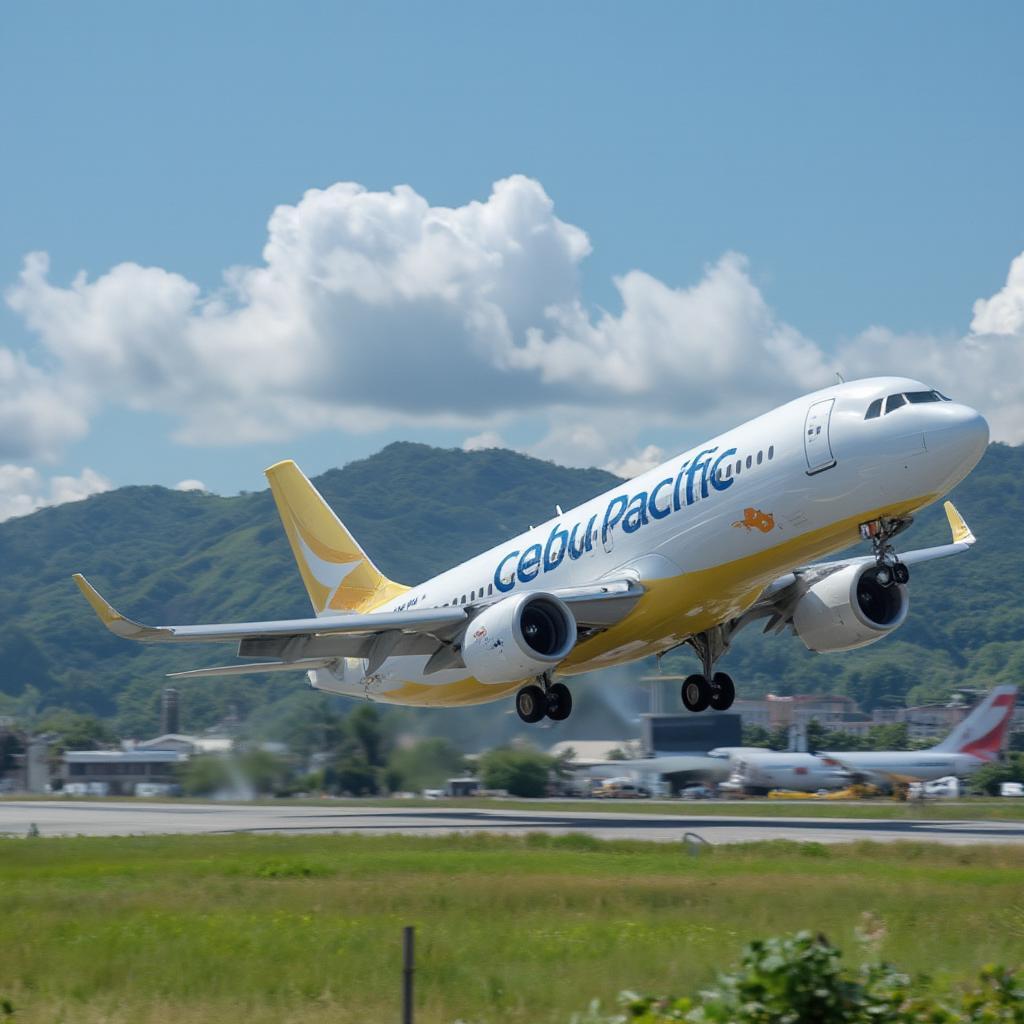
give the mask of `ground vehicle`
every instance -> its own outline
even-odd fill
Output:
[[[633,799],[650,797],[650,792],[645,788],[638,785],[628,778],[612,778],[599,785],[593,794],[599,798],[622,798]]]

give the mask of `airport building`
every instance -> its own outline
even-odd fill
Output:
[[[188,755],[172,750],[155,749],[147,750],[107,750],[67,751],[63,756],[62,784],[65,792],[87,795],[136,795],[141,785],[143,791],[152,786],[148,796],[170,791],[177,781],[176,772],[178,765],[188,759]]]

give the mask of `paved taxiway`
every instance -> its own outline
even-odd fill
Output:
[[[258,833],[339,833],[433,835],[485,831],[499,834],[552,833],[586,833],[598,838],[679,841],[689,832],[712,844],[778,839],[825,842],[923,840],[962,845],[983,842],[1024,843],[1024,822],[895,820],[875,819],[749,817],[602,812],[582,805],[579,810],[526,810],[430,808],[271,805],[69,801],[0,801],[0,834],[26,835],[33,823],[42,835],[104,835]]]

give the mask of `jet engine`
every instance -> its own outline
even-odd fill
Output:
[[[794,630],[809,650],[821,653],[837,652],[868,645],[882,638],[900,626],[906,618],[910,606],[906,585],[892,583],[884,585],[877,579],[878,567],[873,563],[860,563],[847,566],[812,585],[798,602],[792,616]]]
[[[462,649],[463,662],[475,678],[484,683],[509,683],[536,676],[550,670],[568,655],[576,643],[577,629],[575,618],[565,603],[553,595],[545,593],[527,593],[504,599],[484,609],[468,626]]]

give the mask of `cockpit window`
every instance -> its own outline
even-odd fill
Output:
[[[902,394],[894,394],[887,397],[885,413],[888,414],[906,404],[906,400]]]
[[[913,392],[909,392],[905,394],[907,401],[912,404],[918,404],[941,401],[939,394],[933,390],[931,391]]]
[[[865,415],[865,420],[869,419],[878,418],[881,413],[882,399],[875,399],[869,406]]]

